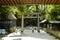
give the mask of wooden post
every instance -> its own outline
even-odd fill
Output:
[[[25,31],[24,30],[24,15],[22,15],[22,20],[21,25],[22,27],[21,32]]]
[[[38,9],[39,11],[38,5],[36,5],[36,9],[37,17],[37,24],[38,28],[37,31],[40,32],[39,23],[39,15],[38,11],[39,13]]]
[[[38,14],[38,18],[37,16],[38,20],[37,18],[38,23],[37,24],[38,28],[38,32],[40,32],[39,23],[39,12]]]

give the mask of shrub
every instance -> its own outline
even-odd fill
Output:
[[[44,28],[43,30],[51,35],[55,36],[57,40],[58,38],[60,40],[60,31],[56,31]]]
[[[13,33],[11,32],[15,32],[15,30],[12,26],[12,28],[10,28],[10,32]]]

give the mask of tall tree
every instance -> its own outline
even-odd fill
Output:
[[[6,6],[0,6],[0,17],[1,19],[0,20],[6,20],[7,16],[6,18],[6,14],[10,11],[6,10],[10,7]]]
[[[21,15],[22,20],[21,23],[22,31],[23,33],[24,21],[24,14],[25,14],[27,10],[27,6],[25,5],[19,5],[21,6],[17,6],[18,10],[18,11]]]
[[[60,20],[60,5],[47,5],[46,14],[46,18],[49,20]]]

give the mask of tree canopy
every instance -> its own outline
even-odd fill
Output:
[[[60,5],[47,5],[46,14],[46,19],[51,20],[60,20]]]
[[[16,14],[17,13],[18,18],[19,16],[25,14],[23,13],[32,12],[36,11],[36,5],[20,5],[14,6],[2,5],[4,6],[0,6],[0,17],[2,14],[2,16],[6,14],[7,13],[11,13]],[[43,12],[45,10],[45,13],[46,11],[45,17],[46,19],[51,20],[60,20],[60,5],[45,5],[45,8],[44,10],[44,5],[38,5],[38,10],[39,12]]]

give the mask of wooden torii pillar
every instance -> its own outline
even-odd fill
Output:
[[[22,15],[21,27],[21,32],[25,31],[24,30],[24,15]]]

